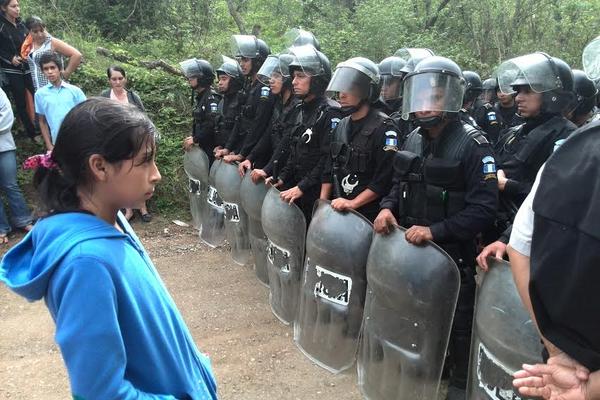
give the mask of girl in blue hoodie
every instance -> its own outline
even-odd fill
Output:
[[[149,118],[134,107],[102,98],[92,98],[76,106],[64,119],[53,152],[30,160],[29,165],[36,167],[34,183],[49,216],[40,220],[26,237],[5,255],[0,266],[0,278],[14,291],[31,301],[43,298],[56,324],[56,339],[67,367],[74,399],[181,399],[208,400],[217,398],[215,382],[208,358],[198,351],[181,316],[141,243],[119,210],[149,199],[161,177],[155,162],[157,132]]]

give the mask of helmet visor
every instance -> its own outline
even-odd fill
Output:
[[[386,101],[394,100],[398,99],[402,97],[403,82],[401,77],[394,76],[390,75],[382,75],[381,100]]]
[[[583,69],[590,79],[595,80],[600,79],[600,35],[587,45],[583,51],[582,60]]]
[[[190,59],[180,62],[180,67],[182,71],[186,78],[190,78],[199,75],[201,71],[197,62],[196,59]]]
[[[545,55],[541,53],[534,53],[508,60],[500,65],[497,72],[500,90],[504,93],[509,94],[514,92],[513,86],[528,85],[534,92],[541,93],[561,88],[562,86],[560,79],[554,69],[554,62]]]
[[[312,45],[317,48],[318,42],[315,37],[311,32],[301,29],[297,28],[293,28],[284,33],[284,41],[286,48],[297,47],[304,45]]]
[[[258,47],[256,43],[256,37],[249,35],[232,35],[231,44],[231,52],[235,57],[256,58],[258,54]]]
[[[344,66],[340,67],[337,67],[326,90],[326,95],[330,97],[335,97],[338,93],[343,92],[350,93],[355,96],[364,99],[369,97],[371,80],[365,73],[353,68]]]
[[[402,118],[408,120],[411,113],[428,111],[451,112],[458,112],[462,106],[464,93],[465,89],[464,80],[454,75],[442,74],[435,72],[428,72],[409,76],[405,79],[402,113]]]
[[[216,70],[217,74],[221,73],[225,73],[233,78],[238,78],[242,75],[240,69],[238,62],[234,59],[223,55],[222,58],[223,64]]]
[[[267,58],[259,70],[257,74],[258,79],[261,83],[265,85],[269,85],[270,80],[272,77],[280,79],[284,78],[289,77],[289,72],[283,70],[278,56],[268,56]]]
[[[299,67],[306,74],[310,76],[316,76],[324,74],[324,70],[321,64],[321,61],[319,57],[315,48],[311,45],[302,45],[304,46],[295,47],[290,50],[290,53],[295,57],[294,61],[290,65],[290,67]]]
[[[420,60],[435,54],[431,50],[424,48],[401,48],[395,52],[394,56],[400,57],[406,61],[410,60],[412,58],[418,59]]]

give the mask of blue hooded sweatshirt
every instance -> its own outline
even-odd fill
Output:
[[[68,370],[73,398],[82,400],[137,399],[180,399],[211,400],[217,398],[215,382],[208,358],[198,351],[180,314],[138,238],[119,212],[119,222],[126,233],[122,233],[114,227],[93,215],[81,212],[70,212],[50,216],[39,221],[31,232],[5,255],[0,266],[0,277],[13,291],[31,301],[43,298],[56,324],[55,337]]]

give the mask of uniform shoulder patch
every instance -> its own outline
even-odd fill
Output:
[[[497,179],[496,173],[496,169],[495,160],[492,156],[485,156],[482,160],[482,172],[484,176],[484,180]]]
[[[385,132],[385,143],[383,149],[385,151],[398,151],[398,133],[392,130],[390,130]]]
[[[261,98],[268,98],[270,93],[270,88],[267,86],[263,86],[261,89],[260,96],[261,94]]]
[[[334,117],[336,118],[331,118],[330,123],[330,129],[333,130],[335,129],[341,120],[340,118]]]

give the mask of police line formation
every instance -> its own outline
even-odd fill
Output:
[[[228,241],[234,262],[254,265],[257,278],[270,289],[269,301],[274,315],[285,324],[293,324],[294,340],[301,351],[316,364],[336,374],[357,364],[360,391],[368,399],[436,399],[442,377],[449,378],[448,398],[487,399],[519,399],[510,376],[524,363],[540,362],[542,347],[535,327],[519,299],[508,264],[498,258],[476,286],[475,261],[479,247],[507,243],[515,212],[528,193],[540,166],[576,127],[598,118],[596,106],[597,86],[585,72],[572,69],[561,59],[539,52],[506,60],[496,70],[495,77],[482,81],[476,72],[462,71],[456,63],[425,48],[404,48],[377,64],[361,56],[339,63],[334,71],[311,32],[291,30],[289,47],[280,54],[271,54],[266,42],[251,35],[233,35],[231,53],[216,70],[205,60],[189,59],[180,64],[195,94],[193,137],[187,138],[184,167],[189,179],[192,217],[203,243],[216,247]],[[583,59],[588,74],[599,78],[600,37],[587,46]],[[210,89],[217,78],[218,93]]]

